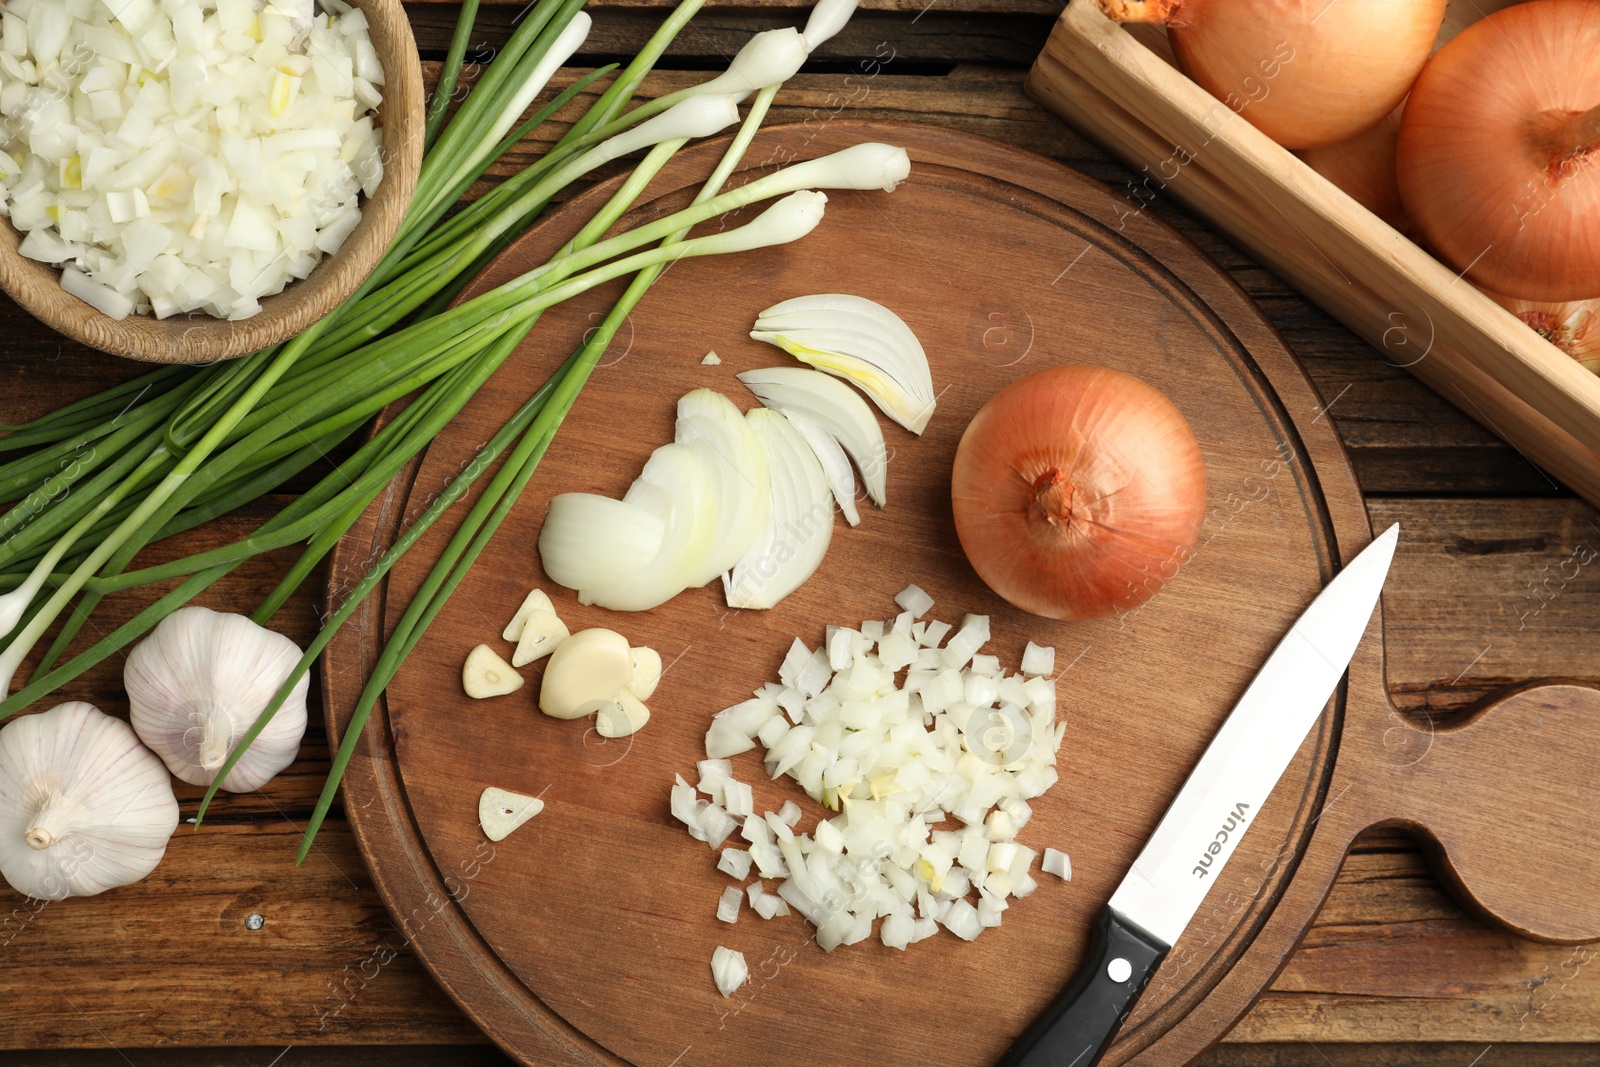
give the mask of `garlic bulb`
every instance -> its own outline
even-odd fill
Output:
[[[19,717],[0,730],[0,873],[14,890],[34,899],[52,900],[91,895],[141,880],[157,865],[178,822],[179,810],[168,775],[158,759],[143,747],[128,725],[83,702],[69,702],[44,713]]]
[[[210,785],[238,739],[251,727],[300,659],[301,651],[292,641],[240,615],[218,613],[202,607],[187,607],[168,616],[129,656],[124,675],[134,731],[180,780],[197,785]],[[221,783],[221,788],[238,793],[258,789],[293,761],[306,727],[308,678],[303,676],[277,713]]]

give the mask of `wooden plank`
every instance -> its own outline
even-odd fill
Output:
[[[1048,36],[1055,11],[1029,14],[1013,7],[1002,13],[978,0],[976,5],[946,8],[942,3],[920,4],[911,9],[859,12],[840,34],[821,47],[811,60],[811,69],[842,65],[852,60],[877,55],[885,44],[893,45],[901,65],[918,64],[939,73],[960,62],[1000,63],[1021,69],[1031,63]],[[807,7],[750,11],[705,10],[667,47],[661,67],[719,69],[758,31],[804,24]],[[590,8],[595,22],[578,58],[619,57],[625,60],[636,54],[660,25],[664,11],[621,6],[615,9]],[[455,8],[426,3],[408,7],[419,50],[426,60],[443,58],[456,25]],[[474,55],[499,48],[508,38],[524,6],[517,4],[481,8],[472,39]]]
[[[1475,1061],[1483,1067],[1565,1067],[1593,1063],[1593,1048],[1579,1044],[1554,1043],[1534,1044],[1447,1042],[1384,1044],[1370,1042],[1241,1044],[1226,1042],[1203,1054],[1196,1067],[1466,1067]],[[139,1067],[339,1067],[506,1067],[512,1062],[492,1046],[321,1046],[177,1048],[136,1054]],[[108,1049],[38,1051],[27,1058],[28,1067],[127,1067],[128,1060],[121,1051]]]
[[[1400,520],[1404,531],[1392,582],[1384,596],[1389,683],[1400,704],[1449,711],[1499,686],[1535,676],[1600,679],[1600,644],[1582,637],[1600,616],[1600,513],[1573,500],[1439,500],[1369,500],[1374,526]]]
[[[140,1067],[292,1067],[507,1067],[511,1061],[493,1045],[441,1045],[404,1046],[371,1044],[332,1046],[286,1045],[246,1047],[169,1048],[154,1052],[137,1053]],[[127,1067],[129,1060],[121,1050],[66,1049],[36,1052],[28,1057],[28,1067]]]
[[[1060,0],[862,0],[859,10],[863,13],[891,12],[915,15],[933,11],[1020,14],[1052,18],[1060,13]],[[810,8],[809,4],[786,0],[707,0],[701,12],[710,14],[737,11],[785,11],[791,24],[803,21]],[[622,10],[651,11],[659,17],[677,6],[679,0],[592,0],[586,7],[591,12]],[[406,0],[407,11],[414,19],[420,11],[432,7],[454,10],[460,0]],[[483,0],[483,9],[492,11],[495,6],[526,8],[529,0]]]

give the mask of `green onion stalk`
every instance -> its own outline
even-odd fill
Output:
[[[301,860],[328,811],[363,724],[377,700],[512,508],[620,324],[667,265],[683,257],[733,252],[796,239],[817,223],[825,197],[806,188],[889,188],[904,175],[904,152],[869,144],[766,176],[729,193],[721,192],[769,108],[779,83],[797,68],[809,48],[774,31],[757,36],[721,77],[624,112],[635,88],[703,0],[684,0],[646,46],[544,157],[450,220],[446,211],[505,151],[610,69],[582,78],[514,132],[511,126],[588,31],[580,0],[540,0],[452,118],[445,118],[477,3],[465,3],[441,84],[428,113],[424,170],[400,235],[374,274],[335,314],[286,345],[220,368],[158,371],[25,425],[1,428],[0,452],[29,448],[28,455],[0,466],[0,502],[16,501],[0,522],[0,634],[21,627],[0,657],[0,696],[34,644],[80,593],[82,597],[25,687],[0,703],[3,719],[108,657],[256,554],[304,543],[302,554],[252,617],[268,622],[400,469],[433,439],[518,346],[546,309],[615,279],[632,280],[601,326],[515,414],[339,604],[277,695],[235,747],[216,781],[224,778],[338,630],[401,557],[496,463],[500,464],[403,615],[359,700],[304,839]],[[472,300],[446,308],[483,264],[537,218],[553,198],[603,164],[646,147],[649,153],[581,232],[547,263]],[[342,444],[385,406],[408,395],[414,399],[320,481],[245,539],[168,564],[126,570],[145,544],[200,524],[258,498]],[[736,120],[735,99],[758,93],[740,130],[690,208],[605,239],[676,150]],[[57,664],[102,596],[171,580],[179,584],[81,654]],[[775,196],[786,196],[749,225],[687,240],[695,224]],[[824,0],[815,13],[841,24],[854,4]]]
[[[376,397],[392,399],[440,380],[449,363],[397,360],[393,348],[320,343],[373,330],[397,287],[414,294],[425,281],[441,289],[450,278],[403,267],[408,252],[437,228],[450,206],[510,146],[509,129],[560,64],[580,45],[589,23],[579,0],[541,0],[521,22],[506,46],[446,125],[436,121],[414,199],[393,246],[361,288],[332,315],[287,344],[231,364],[195,371],[164,369],[10,431],[0,447],[35,446],[29,455],[0,467],[0,502],[15,502],[0,520],[0,570],[17,575],[10,592],[0,597],[0,637],[22,626],[0,657],[0,680],[8,682],[31,648],[80,591],[88,590],[41,666],[48,666],[70,642],[106,591],[91,584],[120,572],[147,543],[215,517],[222,508],[258,498],[362,429],[377,409]],[[595,127],[613,122],[628,98],[614,83],[546,157],[556,162],[574,155]],[[702,0],[686,0],[628,70],[640,78]],[[540,111],[525,127],[545,120],[606,70],[583,79]],[[428,410],[449,400],[449,391],[431,388],[417,402]],[[474,5],[466,6],[457,36],[469,35]],[[459,358],[465,346],[455,339],[442,348]],[[0,715],[19,706],[14,698],[0,706]],[[582,177],[574,167],[566,169],[569,182]],[[46,586],[52,591],[43,604],[35,601]],[[436,343],[424,355],[439,356]],[[524,226],[538,215],[527,210]]]

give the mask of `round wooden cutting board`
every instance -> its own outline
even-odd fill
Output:
[[[585,390],[514,512],[402,671],[371,720],[346,779],[345,808],[394,919],[436,977],[493,1039],[522,1062],[727,1067],[761,1064],[991,1064],[1069,976],[1102,907],[1217,727],[1292,620],[1371,535],[1353,473],[1314,390],[1279,338],[1231,281],[1176,233],[1110,191],[1052,162],[987,141],[938,129],[840,121],[764,132],[746,156],[753,168],[879,139],[909,148],[913,175],[896,193],[832,193],[822,226],[794,246],[677,265],[650,292]],[[718,895],[732,882],[667,813],[674,774],[692,778],[710,716],[771,679],[794,636],[816,647],[827,624],[893,617],[894,594],[913,581],[934,596],[933,618],[992,615],[992,650],[1013,671],[1027,639],[1055,646],[1064,734],[1058,786],[1037,801],[1021,842],[1071,854],[1073,881],[1037,874],[1041,887],[970,945],[945,932],[899,953],[871,940],[824,954],[799,915],[763,922],[746,908],[736,926],[715,919]],[[882,419],[891,451],[888,508],[865,507],[859,528],[838,523],[826,562],[806,585],[770,612],[728,612],[716,584],[639,615],[586,607],[542,575],[535,546],[549,497],[576,489],[620,497],[654,447],[671,440],[675,399],[704,385],[752,405],[735,372],[790,360],[746,335],[759,311],[785,298],[822,291],[862,294],[895,309],[921,338],[931,361],[939,408],[920,439]],[[1143,610],[1095,623],[1058,623],[1017,613],[982,586],[956,544],[947,492],[951,458],[968,419],[1000,387],[1044,366],[1070,361],[1116,366],[1163,390],[1189,418],[1207,458],[1209,508],[1195,559]],[[1376,618],[1350,674],[1122,1033],[1111,1061],[1182,1062],[1216,1039],[1265,987],[1313,916],[1353,833],[1395,810],[1411,767],[1449,769],[1445,756],[1409,765],[1422,731],[1387,710]],[[499,633],[531,587],[545,588],[571,629],[605,625],[659,651],[668,666],[643,732],[618,742],[536,711],[537,668],[517,695],[475,703],[460,692],[461,661],[480,642],[510,654]],[[459,469],[610,308],[608,291],[557,309],[341,547],[332,576],[336,594]],[[329,727],[337,733],[379,644],[450,533],[440,529],[411,553],[327,653]],[[594,209],[608,184],[551,218],[490,271],[498,282],[544,260]],[[503,842],[488,844],[477,825],[477,796],[489,785],[542,796],[546,810]],[[685,153],[663,174],[625,225],[682,205],[721,153],[716,143]],[[796,799],[809,830],[822,810],[789,781],[769,782],[754,751],[733,760],[763,811]],[[713,986],[708,960],[720,944],[744,953],[751,982],[727,1000]],[[1336,755],[1357,718],[1366,739],[1347,800]]]

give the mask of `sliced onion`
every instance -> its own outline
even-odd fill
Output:
[[[718,486],[719,523],[714,544],[704,566],[688,583],[691,588],[701,586],[733,567],[750,549],[767,522],[771,505],[770,477],[765,455],[741,412],[725,395],[709,389],[696,389],[678,400],[675,440],[696,450],[713,474]]]
[[[623,500],[655,515],[665,524],[662,545],[656,557],[625,579],[607,585],[579,588],[579,602],[616,610],[637,611],[653,609],[684,590],[702,570],[714,544],[718,517],[716,484],[697,451],[675,443],[657,448]]]
[[[880,507],[886,504],[887,447],[878,422],[860,396],[836,379],[817,371],[791,367],[772,367],[743,372],[737,377],[768,407],[790,414],[798,412],[813,419],[841,445],[854,461],[870,498]]]
[[[830,545],[833,528],[833,502],[826,475],[811,447],[783,414],[763,408],[750,411],[746,418],[765,456],[771,477],[771,509],[765,528],[747,553],[723,580],[727,603],[729,607],[763,609],[773,607],[817,571]]]
[[[820,294],[787,300],[761,313],[750,336],[777,346],[804,362],[858,385],[889,417],[919,435],[933,414],[935,401],[929,365],[921,344],[905,322],[888,309],[866,298],[844,294]]]
[[[547,575],[559,584],[576,590],[620,583],[645,568],[661,551],[666,525],[660,517],[644,509],[622,501],[586,493],[567,493],[553,497],[539,539],[540,560]]]
[[[791,412],[784,415],[812,449],[823,469],[826,480],[842,513],[852,527],[860,524],[860,515],[855,503],[855,490],[856,482],[849,458],[839,442],[816,421],[798,412]]]

